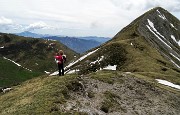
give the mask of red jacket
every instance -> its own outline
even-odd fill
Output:
[[[60,56],[55,56],[55,59],[56,63],[61,64],[63,63],[63,59],[62,55],[58,55]]]

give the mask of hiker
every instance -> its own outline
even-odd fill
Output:
[[[59,75],[59,76],[64,75],[64,64],[66,60],[66,56],[64,54],[62,50],[60,50],[57,54],[56,52],[55,60],[58,65]]]

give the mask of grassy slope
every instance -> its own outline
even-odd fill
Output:
[[[0,94],[0,114],[3,115],[9,114],[8,115],[31,114],[68,114],[85,115],[85,113],[80,112],[77,110],[65,110],[66,105],[70,100],[74,100],[78,104],[74,107],[82,107],[83,101],[76,100],[74,93],[77,93],[81,97],[82,92],[79,92],[79,85],[78,83],[79,79],[78,75],[65,75],[64,77],[54,76],[43,76],[29,80],[25,82],[18,86],[13,87],[13,90],[5,94]],[[166,86],[160,85],[154,82],[154,79],[143,76],[142,75],[134,74],[130,77],[130,80],[134,76],[141,79],[145,80],[147,82],[142,82],[142,80],[135,81],[135,84],[128,84],[132,86],[128,86],[126,79],[129,79],[128,77],[123,77],[125,74],[121,72],[114,71],[99,71],[99,72],[88,74],[87,77],[104,82],[99,84],[97,81],[93,83],[98,89],[99,85],[106,83],[109,84],[107,88],[103,89],[104,91],[97,94],[92,90],[88,92],[89,99],[86,96],[85,99],[91,100],[97,100],[94,102],[98,102],[98,95],[104,95],[102,98],[102,104],[100,109],[105,112],[108,111],[110,112],[117,111],[121,108],[124,112],[128,112],[128,107],[137,102],[135,101],[134,103],[133,99],[137,100],[140,96],[145,99],[139,99],[143,102],[150,104],[155,104],[161,100],[161,97],[159,100],[159,88],[156,87],[161,87],[161,90],[164,91],[166,90],[166,96],[170,99],[171,95],[175,96],[174,99],[178,95],[180,96],[179,91],[172,88],[167,88]],[[124,97],[121,92],[113,93],[113,91],[108,89],[109,85],[115,89],[120,89],[129,91],[136,97],[133,97],[126,95],[127,100],[123,100],[126,102],[131,98],[133,102],[128,103],[132,103],[126,107],[120,108],[123,107],[117,103],[122,102],[121,98],[125,98],[125,94]],[[137,93],[137,98],[133,91],[140,91],[134,86],[138,83],[145,86],[136,87],[145,90],[145,92]],[[173,104],[178,104],[171,100],[171,105],[168,100],[167,102],[162,102],[157,108],[165,103],[168,108]],[[155,95],[157,96],[155,98],[144,96],[149,93],[146,91],[150,89],[150,94]],[[142,109],[144,107],[140,104],[136,105]],[[151,99],[151,102],[146,101],[147,98]],[[74,92],[70,97],[72,90]],[[91,85],[86,87],[92,87],[92,84]],[[167,90],[171,91],[167,93]],[[88,103],[87,106],[91,106]],[[167,111],[162,109],[161,111]],[[164,93],[162,96],[165,97]],[[117,84],[115,85],[113,87],[113,84]],[[116,100],[121,99],[118,101]],[[85,78],[80,78],[83,79]],[[94,90],[97,91],[99,90]],[[147,111],[150,112],[152,111]]]
[[[65,77],[61,77],[57,76],[53,77],[46,77],[44,76],[32,79],[32,80],[27,81],[22,84],[18,86],[13,87],[13,90],[10,92],[4,95],[1,95],[0,98],[0,103],[2,103],[0,106],[0,114],[3,115],[7,114],[11,115],[28,114],[45,114],[56,113],[61,114],[62,112],[56,110],[60,104],[62,104],[66,102],[66,99],[68,99],[68,90],[67,85],[75,81],[77,76],[75,75],[68,76],[68,75]]]
[[[39,75],[45,74],[45,72],[43,71],[53,72],[57,70],[57,66],[54,60],[54,56],[57,51],[57,49],[61,49],[64,50],[64,51],[67,56],[67,63],[75,57],[73,56],[77,56],[78,54],[71,50],[69,48],[62,44],[58,42],[54,41],[49,41],[41,39],[29,38],[22,37],[11,34],[6,34],[0,33],[0,47],[4,46],[5,47],[0,49],[0,56],[2,56],[0,59],[0,87],[9,87],[9,86],[17,84],[28,79],[30,79]],[[14,64],[13,63],[3,59],[2,57],[5,57],[12,60],[26,68],[27,68],[33,71],[34,72],[30,72],[23,69]],[[53,43],[56,45],[52,47],[48,44],[52,44]]]
[[[27,70],[22,68],[23,67],[19,67],[13,63],[0,57],[0,66],[1,64],[0,69],[1,70],[0,77],[0,87],[4,87],[8,86],[17,85],[19,83],[28,79],[30,79],[34,77],[36,77],[42,74],[43,73],[35,72],[31,72]]]
[[[25,67],[35,71],[41,72],[48,71],[52,72],[56,70],[57,69],[56,65],[54,61],[54,56],[57,51],[61,49],[62,50],[64,51],[67,56],[67,62],[68,62],[73,59],[76,54],[77,57],[77,54],[66,46],[58,42],[54,41],[49,41],[41,39],[29,38],[27,38],[10,34],[1,34],[0,39],[0,44],[1,46],[5,46],[5,48],[1,49],[0,50],[1,55],[10,59],[20,64]],[[55,44],[52,46],[50,46],[50,44]]]
[[[136,33],[135,34],[136,26],[134,26],[127,31],[122,32],[119,36],[114,36],[116,37],[105,44],[101,46],[99,50],[91,55],[81,62],[76,65],[80,69],[82,73],[88,73],[92,71],[97,71],[100,67],[102,68],[108,65],[109,64],[114,65],[118,65],[117,68],[119,71],[132,72],[136,72],[140,74],[154,78],[159,78],[168,80],[178,84],[180,84],[180,70],[173,66],[172,63],[165,59],[155,48],[151,47],[149,43],[141,36],[138,35],[138,32]],[[100,63],[101,64],[97,63],[93,65],[89,63],[96,60],[102,56],[106,56],[105,57]],[[130,44],[132,43],[133,45]]]
[[[176,68],[171,62],[161,55],[161,53],[157,51],[157,49],[151,46],[151,45],[138,31],[138,27],[141,22],[140,18],[142,18],[151,11],[149,11],[135,20],[133,22],[123,29],[109,41],[101,46],[99,50],[84,60],[81,64],[83,65],[81,69],[83,73],[87,73],[91,71],[95,71],[101,67],[107,66],[109,64],[114,65],[118,65],[117,68],[118,70],[123,71],[136,72],[140,74],[154,78],[159,78],[168,80],[178,84],[180,84],[180,69]],[[100,56],[105,56],[104,60],[102,61],[100,65],[98,64],[93,65],[86,63],[87,61],[92,62],[98,59],[98,57],[102,57]],[[86,68],[83,67],[86,66]]]

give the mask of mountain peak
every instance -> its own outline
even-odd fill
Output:
[[[119,32],[109,41],[104,44],[98,48],[98,50],[86,59],[72,66],[74,68],[82,70],[82,72],[86,72],[91,70],[96,71],[105,67],[109,65],[117,65],[117,70],[123,71],[138,72],[154,72],[163,73],[167,71],[171,72],[167,74],[173,75],[175,73],[179,73],[180,63],[180,24],[179,20],[167,11],[161,7],[157,7],[151,10],[150,10],[139,17]],[[104,57],[102,61],[100,57]],[[91,65],[95,62],[98,62],[93,65]],[[85,64],[88,67],[84,67]],[[101,60],[101,62],[97,61]]]

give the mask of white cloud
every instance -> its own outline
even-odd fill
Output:
[[[35,23],[28,25],[30,26],[25,27],[25,30],[31,31],[39,29],[55,29],[53,27],[49,25],[42,21],[40,21]]]
[[[51,28],[58,28],[57,33],[66,35],[71,36],[91,35],[104,36],[108,36],[112,37],[113,36],[124,27],[136,18],[148,10],[154,7],[160,6],[166,9],[180,18],[180,0],[0,0],[0,16],[10,17],[16,24],[23,25],[29,25],[25,27],[28,30],[41,30],[45,32],[53,29]],[[15,26],[17,30],[22,27]],[[63,31],[59,31],[60,28]]]
[[[9,25],[13,24],[13,21],[10,19],[6,18],[3,16],[1,16],[0,19],[0,25]]]
[[[178,0],[110,0],[114,6],[118,7],[125,10],[147,10],[154,7],[158,7],[159,6],[164,8],[168,10],[169,11],[175,12],[179,12],[180,10],[180,1]]]

